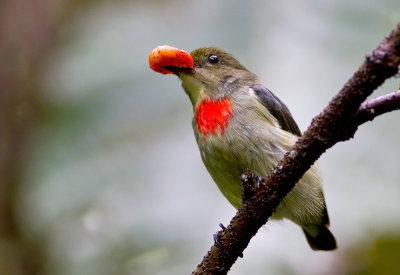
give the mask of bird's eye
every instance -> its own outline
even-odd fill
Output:
[[[208,61],[213,64],[219,63],[220,60],[218,56],[214,54],[212,54],[208,56]]]

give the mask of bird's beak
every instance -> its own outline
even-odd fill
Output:
[[[194,61],[191,55],[188,52],[166,45],[156,47],[150,54],[149,57],[149,64],[150,68],[156,72],[164,74],[176,74],[180,71],[193,68],[194,66]]]

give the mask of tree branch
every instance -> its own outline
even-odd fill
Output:
[[[388,78],[396,74],[400,64],[400,22],[389,36],[384,39],[367,57],[361,66],[322,112],[312,120],[311,124],[303,135],[279,163],[250,198],[245,199],[227,228],[218,232],[215,243],[192,274],[226,274],[234,263],[242,254],[251,239],[256,233],[260,227],[264,225],[284,196],[293,188],[295,184],[319,157],[328,149],[338,142],[352,138],[359,125],[373,118],[371,110],[378,112],[376,106],[389,105],[375,101],[374,105],[366,103],[366,111],[360,111],[360,106],[367,97]],[[380,109],[383,113],[390,107]],[[371,114],[366,116],[361,114],[365,112]],[[250,176],[249,172],[243,176]],[[249,179],[254,182],[254,177]]]
[[[368,121],[372,121],[376,117],[385,113],[400,109],[400,90],[381,96],[375,99],[369,100],[362,103],[360,107],[356,116],[356,120],[358,125],[360,125]]]

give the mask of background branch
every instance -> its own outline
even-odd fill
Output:
[[[400,24],[398,24],[388,37],[384,39],[372,53],[368,55],[362,65],[336,96],[331,101],[327,107],[316,117],[303,135],[263,182],[260,188],[256,190],[255,195],[243,201],[241,206],[227,228],[220,231],[217,235],[216,241],[197,268],[192,274],[226,274],[237,259],[241,255],[251,239],[261,226],[265,224],[282,199],[294,186],[301,177],[324,152],[338,142],[352,138],[357,129],[358,125],[373,118],[369,116],[367,120],[361,118],[360,105],[368,96],[388,78],[396,74],[400,64]],[[377,99],[376,106],[389,105],[381,103]],[[371,101],[366,109],[371,113]],[[387,106],[386,110],[391,109]]]

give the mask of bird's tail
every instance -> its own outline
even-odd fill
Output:
[[[336,241],[333,235],[326,225],[324,224],[320,224],[322,225],[311,225],[303,226],[302,228],[308,242],[310,246],[313,250],[333,250],[337,248]]]

